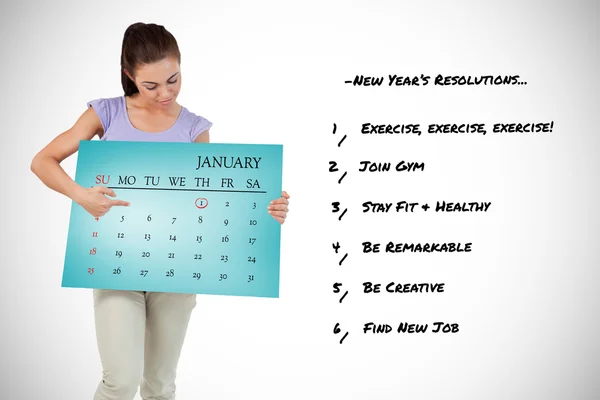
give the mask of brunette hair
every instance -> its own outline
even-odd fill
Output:
[[[125,69],[134,77],[135,68],[140,64],[146,64],[156,62],[168,57],[176,57],[179,63],[181,62],[181,56],[177,42],[173,35],[161,25],[150,23],[137,22],[129,26],[125,31],[122,44],[121,61],[121,81],[125,96],[129,96],[139,91],[135,84],[125,73]]]

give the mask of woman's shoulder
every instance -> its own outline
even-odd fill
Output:
[[[195,111],[190,110],[189,108],[181,104],[180,104],[182,108],[182,118],[192,122],[194,123],[198,123],[200,121],[208,121],[207,117],[203,114],[201,114]]]
[[[109,111],[113,111],[119,108],[123,103],[124,96],[115,96],[113,97],[100,97],[92,98],[87,101],[87,107],[93,107],[99,109],[103,109]]]
[[[101,121],[104,132],[107,132],[111,126],[123,113],[124,96],[116,96],[112,97],[101,97],[93,98],[87,101],[87,109],[93,109]]]
[[[197,112],[192,111],[186,107],[182,105],[182,112],[185,114],[181,116],[185,122],[188,128],[188,132],[192,141],[197,137],[197,135],[211,128],[213,124],[208,118],[202,115]]]
[[[124,98],[124,95],[119,95],[121,96],[105,97],[93,97],[88,101],[101,101],[111,103],[122,102]]]
[[[197,112],[193,111],[185,106],[183,105],[181,105],[184,111],[188,116],[190,118],[204,118],[204,116]]]

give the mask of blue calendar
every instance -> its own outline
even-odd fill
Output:
[[[103,216],[95,218],[77,203],[72,202],[62,282],[62,287],[107,289],[265,297],[279,297],[280,255],[280,239],[281,225],[266,211],[270,201],[281,197],[283,145],[104,141],[81,141],[78,153],[75,181],[83,187],[103,186],[113,189],[118,199],[130,202],[130,206],[114,206]]]

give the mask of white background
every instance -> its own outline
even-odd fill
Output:
[[[212,121],[211,141],[227,143],[276,143],[284,145],[284,189],[291,193],[289,218],[283,227],[281,253],[281,298],[275,300],[199,295],[180,362],[177,381],[178,399],[583,399],[598,396],[598,218],[597,206],[598,12],[597,2],[394,2],[390,1],[304,2],[161,2],[157,1],[47,2],[3,4],[1,85],[3,202],[2,213],[2,399],[90,399],[102,373],[95,342],[91,290],[60,288],[71,201],[45,187],[28,169],[33,156],[56,135],[72,126],[91,98],[121,96],[119,63],[122,35],[129,24],[139,21],[161,23],[177,38],[182,54],[182,90],[179,103]],[[362,123],[486,123],[489,133],[494,122],[555,122],[551,134],[379,136],[359,134]],[[520,75],[526,86],[487,86],[353,87],[342,82],[359,76]],[[361,214],[361,203],[365,201],[492,201],[488,213]],[[361,241],[378,242],[473,242],[472,254],[361,254]],[[430,323],[440,320],[460,324],[457,334],[362,334],[363,323]],[[362,282],[445,282],[446,292],[436,294],[361,294]],[[425,173],[356,173],[359,160],[425,162]],[[328,169],[330,159],[349,172],[340,185]],[[341,267],[331,245],[337,240],[349,255]],[[331,212],[332,200],[350,209],[340,222]],[[349,293],[340,305],[332,283],[340,281]],[[338,321],[349,334],[342,344],[332,330]],[[76,155],[62,163],[66,171],[74,177]]]

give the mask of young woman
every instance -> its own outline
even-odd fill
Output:
[[[33,158],[31,169],[46,186],[70,198],[94,216],[103,216],[114,206],[129,206],[128,201],[106,197],[115,197],[114,191],[102,186],[83,188],[67,175],[60,165],[63,160],[78,151],[79,140],[91,140],[96,135],[102,140],[200,142],[209,143],[210,121],[189,111],[176,101],[181,88],[180,54],[176,40],[162,25],[137,23],[128,27],[123,38],[121,61],[121,76],[124,96],[96,99],[87,103],[88,107],[72,127],[55,138]],[[196,294],[185,294],[93,289],[96,334],[103,372],[93,400],[133,400],[139,386],[141,397],[145,400],[175,400],[175,383],[176,371],[191,313],[196,304]],[[288,211],[289,195],[284,191],[281,198],[272,201],[267,211],[280,223],[284,223]]]

